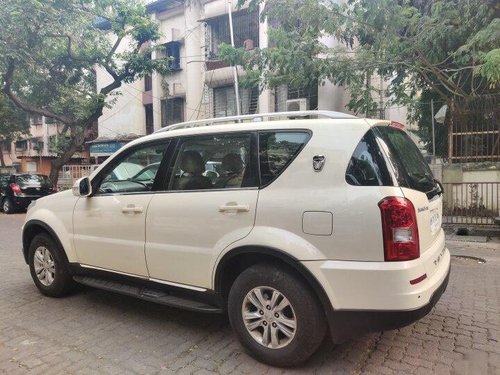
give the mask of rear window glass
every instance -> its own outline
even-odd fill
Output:
[[[18,175],[20,176],[16,176],[16,180],[17,184],[22,185],[51,185],[50,181],[48,177],[43,175]]]
[[[416,145],[404,131],[389,127],[377,127],[376,131],[380,143],[386,153],[395,173],[399,186],[407,187],[416,190],[427,193],[440,190],[434,179],[431,171],[422,154]]]
[[[346,180],[349,184],[359,186],[389,186],[393,185],[392,181],[386,167],[383,156],[378,146],[374,135],[372,131],[369,131],[361,140],[357,146],[349,163],[346,173]]]
[[[306,131],[269,131],[269,132],[259,132],[259,154],[260,162],[261,184],[263,186],[271,183],[274,179],[280,175],[299,153],[310,138],[310,133]]]

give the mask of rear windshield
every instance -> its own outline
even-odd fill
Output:
[[[366,133],[355,149],[346,172],[346,180],[350,185],[365,186],[391,186],[396,185],[406,187],[426,193],[430,200],[434,195],[441,193],[441,189],[435,180],[430,169],[417,146],[405,132],[399,129],[384,126],[374,128]],[[390,176],[389,170],[393,171],[395,180]]]
[[[43,175],[18,175],[20,176],[16,176],[16,180],[17,184],[22,185],[31,185],[44,186],[51,185],[50,181],[48,177]]]
[[[385,152],[394,171],[399,186],[406,187],[432,195],[441,193],[440,189],[433,176],[431,171],[422,154],[416,145],[411,139],[406,132],[395,128],[385,126],[375,128],[378,140]]]

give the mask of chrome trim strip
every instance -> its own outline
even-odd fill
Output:
[[[84,268],[93,269],[101,271],[110,272],[122,275],[127,276],[138,278],[145,280],[146,280],[150,279],[146,276],[144,276],[117,271],[105,268],[83,264],[80,264],[80,266]]]
[[[189,285],[181,284],[173,282],[166,281],[152,278],[149,278],[150,281],[158,283],[182,288],[202,292],[206,292],[207,290],[208,289],[193,286]]]
[[[166,281],[162,280],[139,275],[122,272],[104,268],[83,264],[79,265],[84,268],[97,270],[101,271],[110,272],[126,276],[132,277],[139,278],[143,280],[148,280],[152,282],[158,283],[191,290],[201,292],[206,292],[207,290],[206,288],[202,288],[178,283]]]

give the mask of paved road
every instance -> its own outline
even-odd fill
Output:
[[[13,374],[192,374],[241,374],[328,373],[427,374],[500,374],[500,242],[482,244],[451,241],[447,244],[454,254],[480,256],[488,261],[484,264],[461,258],[453,258],[453,270],[448,289],[433,311],[418,323],[400,330],[367,335],[337,347],[326,340],[317,354],[302,367],[291,370],[271,368],[255,361],[243,352],[232,334],[226,319],[218,316],[191,313],[84,287],[71,296],[63,299],[53,299],[41,296],[34,287],[20,252],[20,229],[24,215],[0,215],[0,373]]]

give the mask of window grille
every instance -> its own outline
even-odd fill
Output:
[[[233,13],[233,26],[235,46],[237,48],[242,48],[251,49],[259,46],[259,16],[258,11],[249,12],[245,10],[244,11]],[[207,21],[207,31],[208,59],[217,59],[218,52],[218,48],[221,43],[231,44],[230,31],[228,15],[218,16]]]
[[[172,99],[161,100],[161,113],[162,119],[161,126],[163,127],[179,123],[184,121],[184,98],[170,98]]]
[[[309,110],[313,110],[317,109],[318,105],[318,86],[316,82],[307,87],[303,88],[295,88],[285,85],[278,86],[274,90],[274,104],[276,112],[282,112],[287,110],[286,105],[287,100],[295,99],[304,98],[308,99],[309,105]]]
[[[236,100],[234,86],[228,86],[218,87],[213,89],[213,105],[214,117],[232,116],[237,115],[236,110]],[[253,114],[257,112],[258,96],[258,88],[239,88],[241,114]]]

